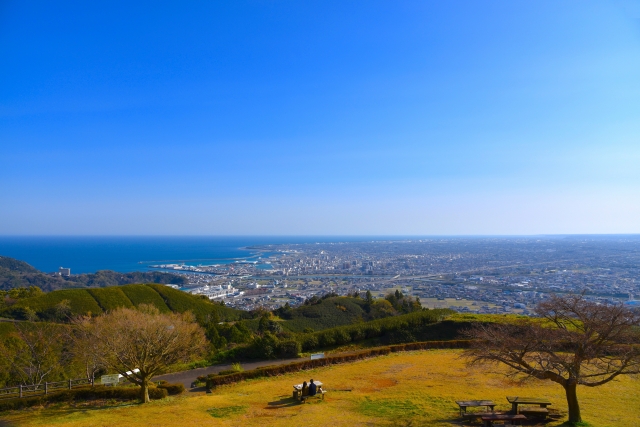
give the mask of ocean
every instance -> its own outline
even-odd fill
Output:
[[[372,237],[286,236],[240,236],[236,237],[196,236],[175,237],[163,236],[127,237],[97,236],[93,237],[49,236],[0,236],[0,255],[15,258],[26,262],[44,272],[57,271],[59,267],[71,268],[71,274],[91,273],[101,270],[112,270],[120,272],[141,271],[149,271],[149,264],[185,263],[189,265],[206,264],[223,264],[254,257],[258,252],[244,249],[248,246],[270,244],[360,241],[370,240]]]

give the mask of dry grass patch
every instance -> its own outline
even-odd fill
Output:
[[[393,354],[343,365],[322,368],[275,377],[252,380],[217,388],[212,395],[201,394],[185,395],[136,406],[109,406],[93,409],[61,407],[12,412],[2,417],[10,427],[43,426],[77,427],[82,426],[174,426],[178,425],[258,427],[271,426],[349,426],[446,426],[459,425],[456,399],[492,399],[499,405],[497,409],[508,409],[507,395],[546,397],[553,402],[552,407],[566,415],[564,391],[554,383],[535,380],[521,386],[496,373],[481,369],[467,369],[459,358],[460,352],[452,350],[432,350]],[[640,381],[628,377],[612,383],[595,389],[579,389],[584,419],[594,427],[640,426]],[[325,400],[299,404],[291,399],[292,385],[311,378],[322,380],[328,391]],[[558,426],[561,420],[547,425]]]

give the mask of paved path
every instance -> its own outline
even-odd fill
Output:
[[[182,383],[188,391],[204,391],[203,387],[191,389],[191,384],[196,381],[196,377],[231,369],[231,363],[228,364],[212,365],[212,366],[185,371],[176,373],[172,373],[158,376],[153,378],[153,381],[165,380],[171,383]],[[281,365],[290,363],[303,361],[304,360],[309,360],[305,358],[298,358],[294,359],[274,360],[241,363],[242,367],[246,370],[254,369],[265,366]]]

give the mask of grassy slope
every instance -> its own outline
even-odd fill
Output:
[[[169,312],[171,311],[162,298],[155,290],[146,285],[138,284],[128,285],[120,286],[123,292],[136,307],[141,304],[153,304],[162,312]]]
[[[56,305],[64,300],[68,300],[73,314],[84,314],[86,313],[99,314],[103,312],[96,300],[88,293],[86,289],[77,289],[69,290],[70,289],[51,292],[36,297],[21,299],[12,307],[28,307],[37,312],[43,311]]]
[[[147,285],[154,289],[160,295],[171,310],[177,312],[181,312],[190,311],[197,316],[205,316],[215,311],[218,313],[221,320],[234,319],[238,318],[241,313],[237,310],[228,307],[224,307],[218,304],[213,304],[206,300],[166,286],[153,284]]]
[[[354,363],[241,383],[216,389],[212,395],[190,394],[142,405],[74,409],[63,405],[47,409],[35,409],[3,414],[8,425],[19,427],[54,425],[62,427],[101,426],[146,426],[152,424],[159,427],[189,424],[201,426],[263,426],[267,425],[288,426],[406,426],[410,425],[449,426],[459,425],[456,399],[491,399],[498,403],[497,410],[510,408],[504,396],[513,395],[545,397],[552,401],[552,409],[559,410],[561,416],[566,416],[566,402],[561,387],[552,382],[533,380],[521,386],[487,369],[466,369],[458,351],[439,350],[395,354]],[[579,388],[579,395],[584,419],[595,427],[637,426],[638,414],[633,408],[640,406],[640,381],[629,378],[622,378],[599,388]],[[328,391],[325,400],[302,405],[293,403],[290,398],[293,385],[310,377],[321,380]],[[563,418],[550,422],[547,426],[559,426]]]
[[[364,301],[360,299],[344,297],[333,297],[322,301],[318,304],[298,307],[292,310],[292,318],[283,322],[282,326],[294,332],[301,332],[306,328],[311,328],[315,330],[325,329],[358,322],[366,314],[363,308]]]
[[[131,300],[127,297],[121,288],[117,287],[109,287],[105,288],[96,288],[87,290],[89,294],[93,296],[93,297],[104,311],[112,310],[119,307],[126,307],[128,308],[133,307]]]

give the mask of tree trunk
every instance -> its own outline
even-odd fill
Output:
[[[577,384],[574,382],[569,382],[565,387],[566,396],[568,405],[569,417],[568,421],[571,423],[575,423],[582,422],[579,405],[577,397]]]
[[[150,401],[149,397],[148,388],[148,384],[146,380],[143,380],[141,383],[141,399],[143,403],[147,403]]]

